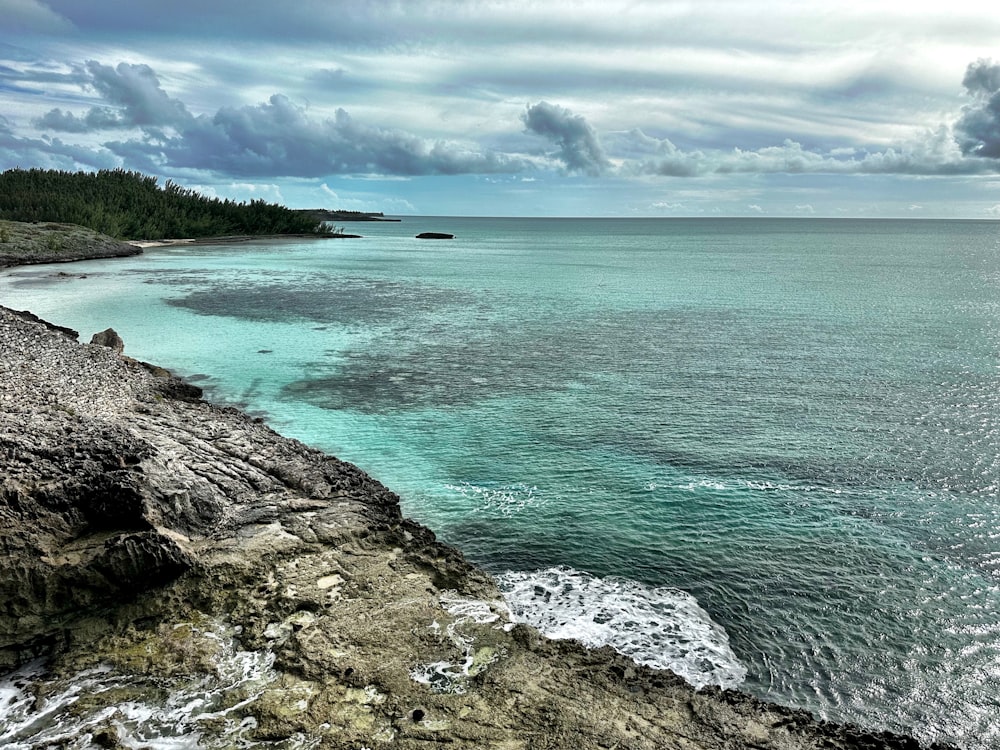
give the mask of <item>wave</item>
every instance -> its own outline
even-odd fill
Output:
[[[642,665],[673,671],[697,688],[712,685],[733,689],[745,680],[747,672],[730,647],[728,635],[688,593],[672,588],[646,586],[638,582],[616,577],[602,578],[563,566],[532,572],[506,572],[496,577],[514,620],[532,625],[550,638],[578,640],[588,647],[610,646]]]

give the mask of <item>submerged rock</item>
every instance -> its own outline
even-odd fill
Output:
[[[572,641],[550,641],[525,625],[512,625],[493,580],[423,527],[402,517],[397,496],[356,467],[283,437],[236,409],[208,405],[166,373],[98,347],[84,346],[43,324],[0,309],[0,668],[23,670],[7,685],[8,711],[0,720],[0,741],[55,743],[55,733],[89,732],[103,746],[139,746],[160,731],[212,746],[240,746],[416,748],[435,742],[458,748],[916,748],[909,738],[817,722],[808,714],[714,687],[697,691],[671,673],[641,667],[608,648],[590,650]],[[41,700],[50,708],[46,718],[36,712]],[[47,657],[45,672],[32,658]]]

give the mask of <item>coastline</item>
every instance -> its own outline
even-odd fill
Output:
[[[232,235],[198,238],[169,238],[157,240],[122,241],[81,226],[54,222],[35,222],[31,223],[0,220],[0,270],[21,265],[29,265],[71,262],[82,260],[135,256],[142,253],[144,249],[159,247],[238,244],[287,242],[300,242],[304,240],[347,239],[360,239],[361,235],[338,233],[326,235],[305,234],[257,235]]]
[[[674,675],[638,666],[607,648],[591,651],[571,642],[545,640],[525,625],[510,626],[493,583],[452,548],[437,543],[430,531],[402,517],[396,496],[361,471],[281,436],[236,410],[208,405],[191,387],[103,347],[77,344],[64,334],[0,308],[0,339],[6,352],[0,436],[6,449],[3,512],[27,520],[14,535],[2,536],[5,556],[19,561],[0,582],[10,602],[26,600],[18,616],[0,619],[5,666],[48,652],[57,680],[68,680],[101,661],[140,682],[163,672],[197,673],[213,650],[204,622],[224,623],[246,651],[273,657],[273,678],[241,711],[255,720],[255,738],[287,739],[299,734],[321,738],[322,746],[415,747],[431,739],[478,747],[917,747],[909,738],[817,722],[810,715],[716,688],[696,691]],[[66,606],[54,595],[74,591]]]

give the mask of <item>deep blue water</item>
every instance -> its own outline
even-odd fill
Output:
[[[970,221],[427,219],[408,218],[401,224],[351,224],[365,239],[151,250],[135,259],[16,269],[0,276],[0,302],[90,334],[112,325],[126,341],[126,352],[196,378],[216,397],[264,414],[277,429],[361,465],[402,495],[405,510],[499,576],[514,611],[552,633],[613,644],[640,661],[676,669],[696,684],[717,683],[840,719],[984,749],[1000,741],[1000,223]],[[413,235],[425,230],[455,232],[453,242],[417,241]]]

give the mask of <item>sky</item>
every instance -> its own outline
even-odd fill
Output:
[[[879,0],[662,0],[658,2],[535,0],[285,0],[0,0],[0,168],[49,168],[77,171],[124,167],[225,199],[274,201],[296,208],[337,208],[399,215],[892,217],[1000,219],[1000,5],[985,0],[938,2]]]

